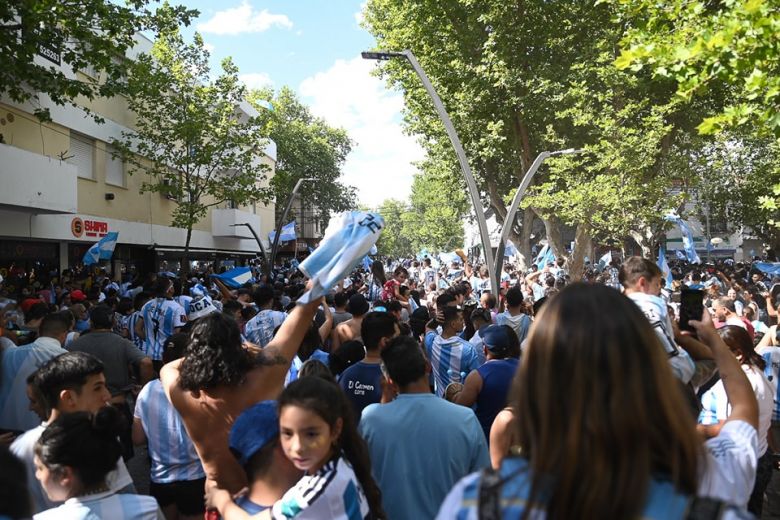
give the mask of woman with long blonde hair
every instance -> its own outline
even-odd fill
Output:
[[[534,322],[510,396],[514,402],[515,430],[521,456],[505,458],[497,472],[489,469],[464,478],[451,492],[440,509],[439,518],[523,518],[574,519],[682,518],[705,502],[697,497],[712,497],[725,503],[746,504],[755,478],[757,406],[751,387],[738,363],[715,330],[706,311],[701,322],[692,322],[701,341],[711,348],[733,408],[720,434],[705,444],[695,431],[695,420],[670,369],[665,352],[644,315],[632,301],[611,288],[598,285],[573,284],[551,299]]]

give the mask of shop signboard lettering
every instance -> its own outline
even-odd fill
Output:
[[[107,222],[98,220],[86,219],[76,217],[71,220],[71,231],[74,237],[79,238],[83,236],[91,238],[103,238],[108,232],[109,228]]]

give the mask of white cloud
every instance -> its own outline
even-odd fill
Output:
[[[402,94],[387,90],[383,81],[369,74],[374,67],[373,63],[357,57],[349,61],[338,60],[328,69],[304,80],[301,84],[299,90],[303,98],[311,107],[314,114],[325,119],[332,125],[345,128],[356,143],[345,164],[343,182],[357,187],[359,202],[373,208],[378,206],[387,198],[406,200],[410,192],[413,174],[416,170],[412,163],[424,158],[424,152],[414,138],[403,134],[401,124]]]
[[[215,51],[215,46],[212,44],[204,42],[204,48],[211,54],[213,54],[214,49]]]
[[[360,7],[358,11],[354,13],[354,18],[358,26],[361,26],[364,20],[364,13],[367,6],[368,1],[367,0],[362,3],[361,3]]]
[[[264,73],[249,73],[245,74],[239,74],[239,80],[244,83],[247,87],[251,89],[260,88],[266,86],[272,86],[273,82],[268,74]]]
[[[292,21],[284,14],[274,14],[265,9],[261,11],[255,11],[248,1],[244,0],[239,6],[216,12],[210,19],[198,25],[198,30],[204,33],[210,33],[224,35],[233,35],[245,33],[263,32],[274,26],[291,29],[293,25]]]

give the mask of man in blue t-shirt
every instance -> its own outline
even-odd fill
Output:
[[[347,368],[342,374],[339,380],[339,384],[354,407],[356,420],[359,420],[363,409],[370,404],[380,402],[382,395],[381,381],[383,376],[380,366],[381,361],[380,352],[391,339],[400,334],[400,329],[394,316],[387,312],[370,312],[364,318],[361,325],[361,336],[363,340],[366,353],[364,359]]]
[[[430,366],[416,340],[407,336],[398,336],[382,350],[381,357],[388,375],[388,385],[398,392],[397,398],[386,404],[372,404],[365,409],[358,428],[368,446],[373,476],[382,492],[383,506],[389,520],[434,518],[442,502],[453,485],[465,476],[490,465],[487,443],[477,418],[471,409],[448,402],[431,393],[429,382]]]

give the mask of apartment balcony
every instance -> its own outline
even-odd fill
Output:
[[[242,224],[248,223],[256,233],[261,234],[261,217],[249,212],[233,209],[214,209],[212,212],[212,234],[216,237],[225,237],[247,239],[252,239],[254,238],[250,230]]]
[[[10,206],[32,210],[36,213],[77,213],[77,167],[61,160],[31,152],[10,145],[0,144],[0,177],[3,187],[0,191],[0,206]]]

